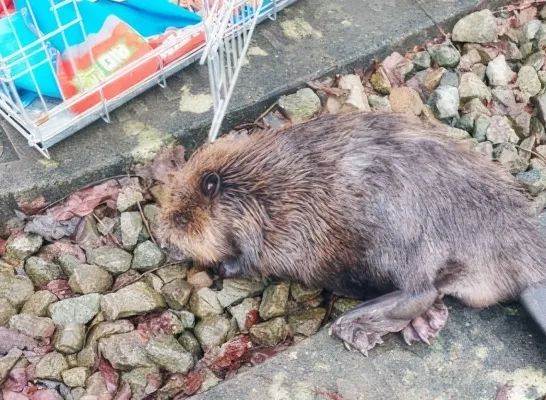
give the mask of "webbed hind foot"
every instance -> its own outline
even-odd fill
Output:
[[[428,344],[428,339],[437,334],[444,325],[447,319],[447,309],[439,298],[436,289],[416,294],[400,292],[394,292],[366,302],[340,316],[331,326],[331,332],[344,342],[348,348],[355,348],[366,355],[370,349],[383,342],[382,337],[387,334],[401,331],[407,328],[407,333],[402,333],[407,342],[415,337]]]
[[[404,328],[402,329],[401,333],[406,343],[410,345],[415,342],[422,342],[428,345],[430,344],[429,339],[437,336],[446,323],[448,318],[448,310],[447,308],[441,299],[437,299],[433,306],[419,317],[412,319],[410,323]]]

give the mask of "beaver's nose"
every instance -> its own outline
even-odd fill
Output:
[[[183,250],[177,247],[170,244],[169,244],[161,246],[167,251],[168,257],[168,262],[171,263],[179,263],[181,264],[186,263],[190,263],[192,260],[191,256],[183,251]]]

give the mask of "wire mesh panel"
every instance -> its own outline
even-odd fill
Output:
[[[276,1],[268,1],[269,11],[261,7],[265,4],[263,0],[215,0],[210,9],[206,10],[205,30],[207,43],[201,59],[201,64],[207,61],[214,108],[214,115],[209,134],[209,140],[214,141],[218,135],[224,117],[244,61],[254,29],[260,16],[268,12],[275,16],[277,9]]]
[[[260,18],[275,18],[277,10],[295,0],[206,0],[202,10],[190,10],[168,1],[159,2],[102,0],[0,0],[0,115],[26,138],[29,144],[49,158],[48,148],[99,118],[109,122],[111,111],[154,85],[165,86],[167,77],[200,58],[208,64],[215,111],[211,138],[216,137],[243,62],[255,25]],[[135,11],[135,5],[141,4],[140,13]]]

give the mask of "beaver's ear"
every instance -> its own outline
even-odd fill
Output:
[[[206,174],[202,181],[201,188],[204,195],[211,199],[215,197],[220,191],[221,183],[221,179],[219,174],[215,172]]]

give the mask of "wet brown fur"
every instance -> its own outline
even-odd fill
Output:
[[[517,296],[525,288],[546,280],[546,259],[544,241],[523,190],[508,172],[461,144],[457,144],[416,118],[393,114],[353,113],[324,117],[292,127],[282,132],[270,131],[239,138],[223,138],[197,151],[167,185],[161,207],[164,241],[182,250],[202,265],[224,265],[227,276],[270,276],[300,282],[311,287],[322,287],[348,295],[364,297],[369,286],[388,286],[412,293],[435,287],[442,294],[452,295],[475,307],[482,307]],[[209,172],[217,172],[222,180],[219,194],[210,200],[201,191],[201,181]]]

